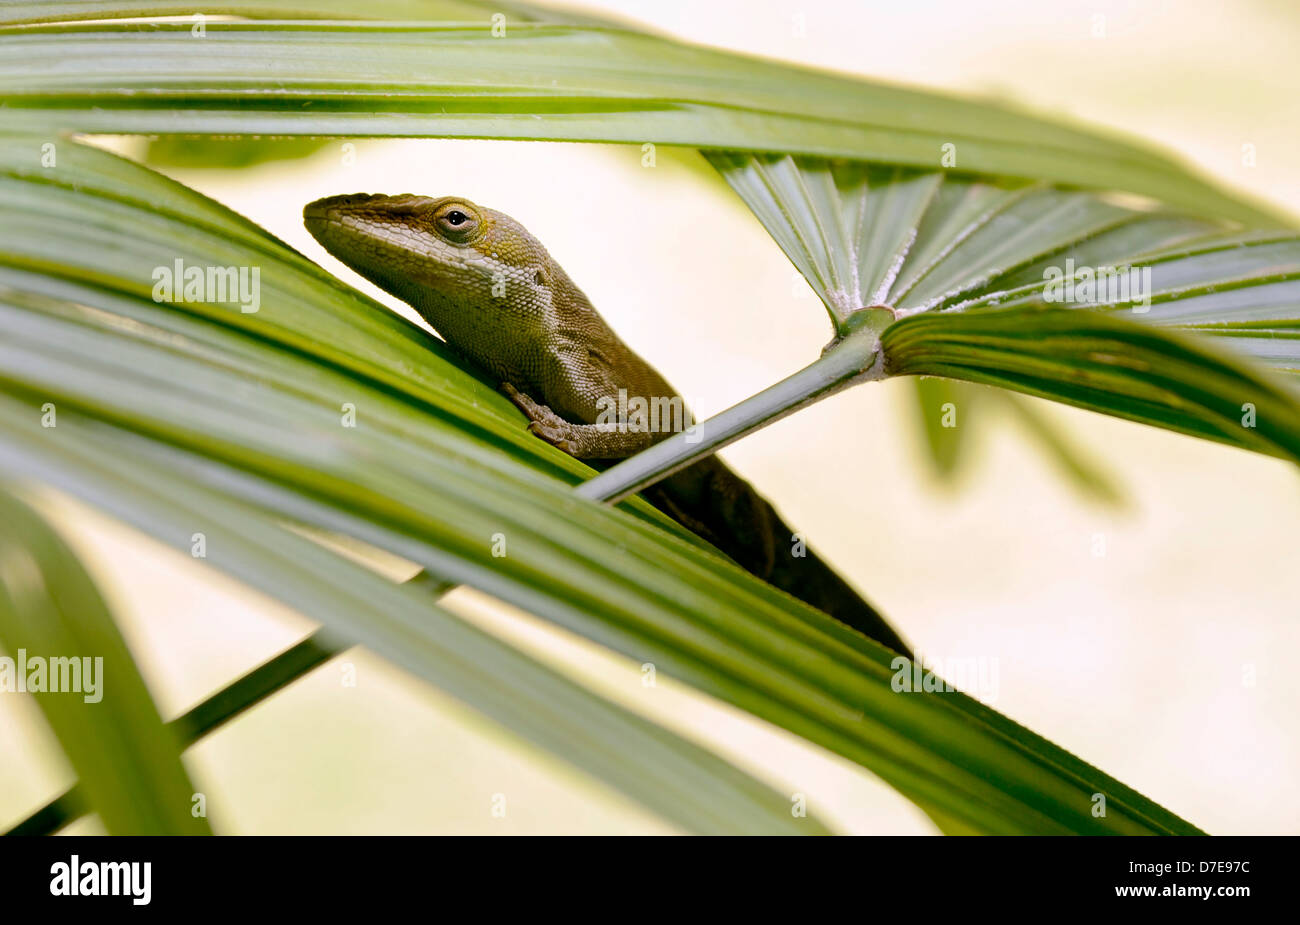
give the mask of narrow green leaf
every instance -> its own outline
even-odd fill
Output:
[[[1134,144],[1112,140],[1004,108],[721,52],[625,29],[594,25],[520,23],[495,36],[488,15],[470,23],[207,21],[202,36],[193,35],[191,22],[14,25],[0,28],[0,91],[12,129],[154,134],[367,135],[481,137],[674,144],[705,148],[798,153],[934,168],[954,145],[963,170],[1104,189],[1120,189],[1182,205],[1195,211],[1260,223],[1277,222],[1267,210],[1220,191],[1168,158]],[[256,8],[299,14],[301,1],[268,2]],[[118,6],[119,15],[138,12],[139,3]],[[227,11],[219,4],[204,11],[210,17]],[[228,12],[247,12],[248,4],[234,4]],[[273,70],[248,64],[275,60]]]
[[[1089,454],[1075,444],[1030,401],[1012,393],[1001,390],[991,392],[1004,406],[1008,407],[1036,444],[1061,470],[1078,489],[1097,502],[1118,506],[1125,502],[1125,496],[1120,486],[1111,474],[1090,458]]]
[[[1131,266],[1149,275],[1149,305],[1136,306],[1100,295],[1092,307],[1132,316],[1135,320],[1216,338],[1224,346],[1284,373],[1300,373],[1300,236],[1285,232],[1229,232],[1195,234],[1175,243],[1176,238],[1153,237],[1142,250],[1123,250],[1129,235],[1107,234],[1087,243],[1088,255],[1069,254],[1076,267]],[[1041,264],[996,283],[997,291],[972,300],[965,309],[979,309],[988,305],[1051,305]],[[1193,226],[1185,222],[1177,226],[1178,237],[1193,232]],[[1054,267],[1069,269],[1062,254],[1051,262]],[[1146,218],[1132,230],[1161,221]],[[1076,269],[1076,286],[1082,270]]]
[[[142,158],[145,164],[158,168],[207,168],[238,169],[268,162],[304,158],[324,148],[330,142],[320,139],[259,139],[237,138],[219,139],[176,136],[160,136],[149,140]]]
[[[242,676],[210,696],[194,708],[167,724],[176,734],[182,745],[187,747],[319,666],[338,653],[324,647],[313,634]],[[88,811],[78,784],[74,786],[12,827],[6,835],[42,835],[53,834]]]
[[[1024,430],[1031,445],[1051,461],[1075,488],[1091,499],[1102,504],[1119,505],[1125,499],[1116,479],[1078,447],[1030,401],[1004,389],[989,389],[953,379],[918,375],[913,381],[917,417],[927,456],[940,478],[949,481],[953,480],[969,454],[973,431],[1000,417],[999,410],[1006,409]]]
[[[0,640],[12,662],[0,664],[0,675],[9,674],[4,689],[30,691],[79,777],[88,807],[97,812],[110,834],[211,834],[205,817],[192,815],[194,788],[180,762],[180,741],[163,724],[140,673],[104,601],[72,551],[31,508],[0,489]]]
[[[818,821],[791,817],[788,800],[703,749],[602,698],[434,604],[425,589],[398,586],[337,554],[274,524],[235,497],[212,492],[184,475],[184,467],[161,468],[101,427],[88,426],[69,411],[61,411],[53,441],[21,403],[0,399],[0,471],[25,476],[36,474],[113,513],[177,548],[187,548],[194,530],[204,533],[208,562],[324,623],[329,631],[320,641],[333,649],[360,643],[462,700],[530,740],[611,784],[687,831],[716,834],[741,833],[825,834]],[[196,735],[222,711],[218,703],[174,729],[174,743]]]
[[[507,14],[511,23],[523,21],[565,22],[575,24],[609,24],[609,19],[566,9],[554,9],[514,0],[372,0],[364,4],[349,0],[224,0],[218,8],[209,7],[205,15],[236,15],[253,19],[284,18],[360,19],[434,22],[438,21],[489,22],[493,13]],[[0,23],[28,23],[109,19],[131,16],[146,17],[180,16],[194,17],[194,4],[167,0],[40,0],[8,0],[0,10]]]
[[[1067,309],[1014,309],[929,313],[908,317],[887,328],[881,337],[887,373],[942,376],[999,386],[1237,446],[1300,461],[1300,407],[1293,389],[1244,363],[1223,356],[1193,339],[1102,313]]]
[[[940,478],[950,479],[954,476],[968,441],[969,428],[976,425],[972,412],[978,400],[975,390],[950,380],[928,377],[919,377],[914,381],[917,417],[929,458]],[[952,423],[945,423],[949,416]]]

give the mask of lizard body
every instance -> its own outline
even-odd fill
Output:
[[[330,253],[373,282],[412,305],[453,348],[491,373],[530,421],[529,430],[564,451],[600,467],[643,449],[671,433],[644,426],[608,426],[620,393],[647,401],[682,399],[662,376],[618,337],[542,244],[509,215],[454,197],[357,195],[327,197],[305,206],[304,219],[309,231]],[[882,617],[810,549],[794,555],[793,532],[765,499],[716,457],[707,457],[645,491],[648,500],[759,577],[831,615],[900,653],[910,651]]]

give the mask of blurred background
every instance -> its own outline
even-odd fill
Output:
[[[866,385],[778,423],[723,453],[829,559],[871,597],[928,659],[980,658],[994,670],[993,706],[1214,834],[1300,832],[1300,678],[1292,667],[1300,641],[1300,473],[1276,460],[1038,401],[1034,406],[1121,489],[1126,503],[1106,506],[1084,495],[996,401],[958,407],[965,452],[953,479],[939,479],[923,440],[912,382]],[[363,140],[268,144],[280,158],[237,168],[195,167],[195,143],[154,148],[152,164],[256,221],[341,277],[413,318],[412,313],[329,258],[301,227],[301,205],[322,195],[352,192],[458,194],[511,213],[542,239],[618,332],[676,385],[700,415],[712,415],[808,363],[831,335],[822,307],[760,225],[693,151],[660,147],[649,169],[639,147],[505,142]],[[686,39],[891,81],[990,97],[1100,130],[1120,130],[1170,148],[1224,183],[1300,215],[1299,11],[1283,2],[924,2],[622,0],[569,5],[622,17]],[[673,831],[611,790],[528,746],[362,650],[350,650],[185,754],[220,833],[657,833]],[[169,718],[311,631],[311,621],[69,501],[51,495],[43,501],[108,593],[163,712]],[[809,810],[844,832],[932,834],[929,820],[866,772],[670,681],[645,689],[638,666],[463,588],[445,602],[622,702],[690,736],[718,744],[731,760],[787,791],[807,793]],[[73,776],[27,697],[0,697],[0,826],[8,826],[69,785]],[[106,147],[145,158],[143,140],[104,139]],[[230,163],[219,142],[200,142],[196,155]],[[392,561],[376,563],[399,578],[414,570]],[[494,794],[506,795],[505,818],[491,814]],[[95,832],[98,823],[84,819],[70,831]]]

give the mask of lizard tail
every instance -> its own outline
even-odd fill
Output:
[[[646,491],[647,499],[688,529],[704,538],[748,571],[900,654],[911,656],[911,650],[879,612],[826,563],[819,558],[789,529],[766,498],[714,456],[696,463]]]
[[[779,548],[773,572],[765,579],[771,584],[815,607],[898,653],[911,657],[911,649],[879,612],[844,579],[809,549],[803,557],[794,557],[790,552],[791,543],[786,543],[783,553]],[[782,535],[791,536],[791,531],[782,524]]]

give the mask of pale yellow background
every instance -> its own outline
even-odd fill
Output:
[[[765,430],[725,453],[930,656],[997,659],[999,709],[1214,833],[1294,833],[1300,830],[1300,683],[1293,668],[1300,638],[1300,476],[1278,461],[1055,406],[1041,406],[1122,481],[1133,502],[1121,513],[1082,502],[1008,422],[964,420],[976,436],[977,457],[956,493],[937,488],[919,451],[906,382],[861,387]],[[700,413],[713,414],[808,362],[829,336],[823,310],[764,231],[691,152],[660,149],[655,169],[641,168],[638,148],[480,142],[359,142],[350,167],[338,142],[309,160],[236,171],[174,171],[175,175],[254,219],[351,283],[375,292],[324,254],[299,224],[304,201],[341,191],[457,193],[511,212],[542,238],[620,333],[682,389]],[[1001,97],[1062,117],[1133,132],[1176,149],[1222,180],[1300,213],[1297,14],[1267,3],[937,3],[629,2],[594,4],[687,38],[897,81]],[[186,755],[220,832],[661,832],[671,830],[598,783],[527,747],[423,685],[354,650],[360,685],[346,689],[336,660]],[[308,631],[310,623],[182,557],[55,501],[121,613],[166,716],[174,715]],[[662,680],[647,691],[634,667],[461,590],[449,602],[587,677],[611,696],[720,747],[846,832],[932,832],[924,817],[866,773]],[[28,701],[9,695],[0,700],[0,825],[8,824],[65,786],[71,776]],[[489,815],[494,793],[507,795],[506,819]],[[1257,167],[1242,165],[1243,144],[1256,146]]]

